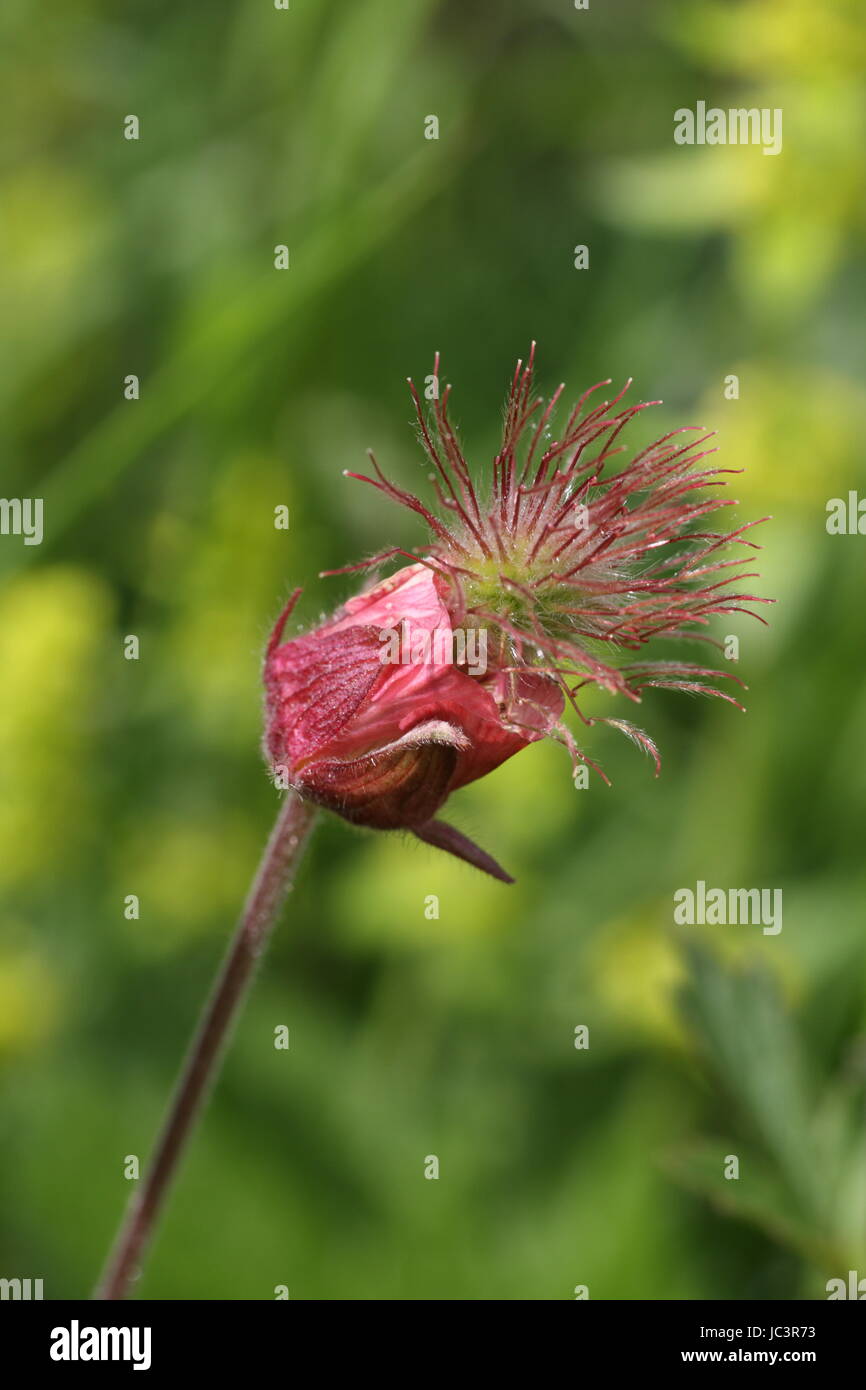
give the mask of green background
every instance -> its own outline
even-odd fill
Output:
[[[827,1278],[866,1271],[866,924],[863,852],[866,704],[863,537],[826,534],[826,501],[865,484],[862,356],[866,25],[859,0],[658,3],[544,0],[467,5],[388,0],[193,3],[68,0],[61,10],[8,0],[0,19],[0,79],[6,98],[0,160],[0,417],[3,495],[45,497],[45,543],[0,536],[0,1055],[3,1067],[0,1276],[44,1277],[46,1298],[87,1294],[126,1198],[125,1155],[146,1155],[182,1051],[276,809],[260,756],[260,649],[286,594],[303,583],[300,624],[311,625],[352,591],[350,581],[316,576],[390,545],[423,543],[414,519],[341,472],[363,465],[366,446],[403,485],[424,485],[404,377],[424,378],[438,348],[473,467],[493,457],[512,364],[538,338],[539,387],[573,398],[598,379],[635,377],[632,399],[660,397],[651,432],[693,422],[715,428],[743,521],[766,514],[758,591],[777,598],[770,625],[720,619],[716,635],[738,634],[748,710],[650,690],[639,720],[662,747],[662,776],[616,732],[596,725],[584,744],[613,780],[575,791],[563,749],[537,745],[455,798],[448,813],[518,877],[511,889],[404,838],[322,823],[160,1230],[139,1290],[155,1299],[269,1299],[282,1283],[296,1299],[568,1299],[584,1284],[593,1299],[823,1298]],[[782,888],[785,927],[673,927],[673,891],[700,878],[713,886]],[[783,108],[785,148],[674,146],[673,111],[696,103]],[[123,400],[126,374],[140,375],[141,400]],[[123,139],[125,115],[139,115],[141,139]],[[123,660],[128,633],[140,636],[140,660]],[[274,246],[289,245],[290,270],[274,269]],[[589,245],[590,269],[574,270],[575,245]],[[290,1051],[273,1048],[277,1025],[290,1027]],[[278,504],[292,511],[288,533],[272,524]],[[129,893],[140,895],[140,920],[124,918]],[[578,1024],[590,1027],[590,1049],[574,1050]],[[439,920],[424,917],[426,895],[440,896]],[[439,1181],[423,1177],[428,1154],[439,1156]],[[629,713],[599,696],[594,712]]]

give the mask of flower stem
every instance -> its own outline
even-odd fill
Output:
[[[146,1174],[130,1200],[94,1297],[101,1300],[119,1300],[126,1297],[138,1276],[144,1251],[151,1237],[171,1183],[217,1067],[232,1026],[247,995],[258,959],[266,946],[302,856],[316,813],[292,792],[288,792],[265,849],[236,930],[189,1049]]]

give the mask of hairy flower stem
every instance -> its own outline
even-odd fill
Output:
[[[195,1125],[234,1022],[249,991],[257,961],[265,949],[302,856],[315,818],[315,810],[289,791],[264,852],[235,933],[194,1036],[154,1150],[148,1170],[132,1196],[94,1297],[101,1300],[120,1300],[127,1296],[140,1271],[141,1262],[188,1140]]]

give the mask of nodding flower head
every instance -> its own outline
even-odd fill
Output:
[[[267,704],[266,755],[298,792],[357,823],[385,829],[402,827],[502,878],[508,878],[491,858],[434,815],[453,790],[484,775],[533,741],[549,735],[569,748],[575,772],[590,761],[561,717],[567,704],[584,724],[607,723],[624,732],[661,764],[653,740],[626,718],[585,715],[577,700],[589,684],[638,704],[643,689],[654,686],[735,699],[711,682],[738,678],[704,665],[644,656],[655,638],[686,639],[722,646],[705,631],[711,615],[746,611],[769,600],[738,591],[747,559],[721,555],[727,546],[758,549],[745,535],[755,521],[728,531],[706,529],[709,514],[737,502],[705,493],[722,485],[727,470],[699,465],[710,453],[707,433],[689,428],[673,431],[617,466],[622,431],[631,418],[652,403],[620,407],[630,382],[611,400],[593,401],[608,381],[584,393],[555,437],[553,419],[563,386],[546,403],[532,394],[534,344],[526,363],[518,362],[506,404],[502,443],[483,487],[473,479],[448,414],[450,385],[439,393],[439,358],[435,357],[430,421],[410,379],[422,444],[430,460],[437,509],[388,481],[370,453],[374,476],[355,475],[422,517],[431,535],[417,554],[394,548],[348,570],[370,568],[401,555],[413,563],[355,598],[313,633],[279,644],[294,597],[271,638],[265,661]]]

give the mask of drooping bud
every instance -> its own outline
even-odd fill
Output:
[[[505,880],[508,876],[469,840],[433,819],[452,791],[486,774],[549,730],[544,720],[522,732],[505,724],[502,713],[504,674],[498,666],[475,666],[476,676],[455,660],[454,630],[447,603],[448,582],[417,563],[348,602],[335,618],[307,634],[281,644],[283,629],[297,599],[296,593],[281,615],[268,644],[265,661],[266,716],[265,753],[273,769],[286,769],[288,783],[301,795],[359,825],[377,829],[406,829]],[[553,718],[561,713],[562,699],[554,684],[539,676],[533,686],[542,685]]]

